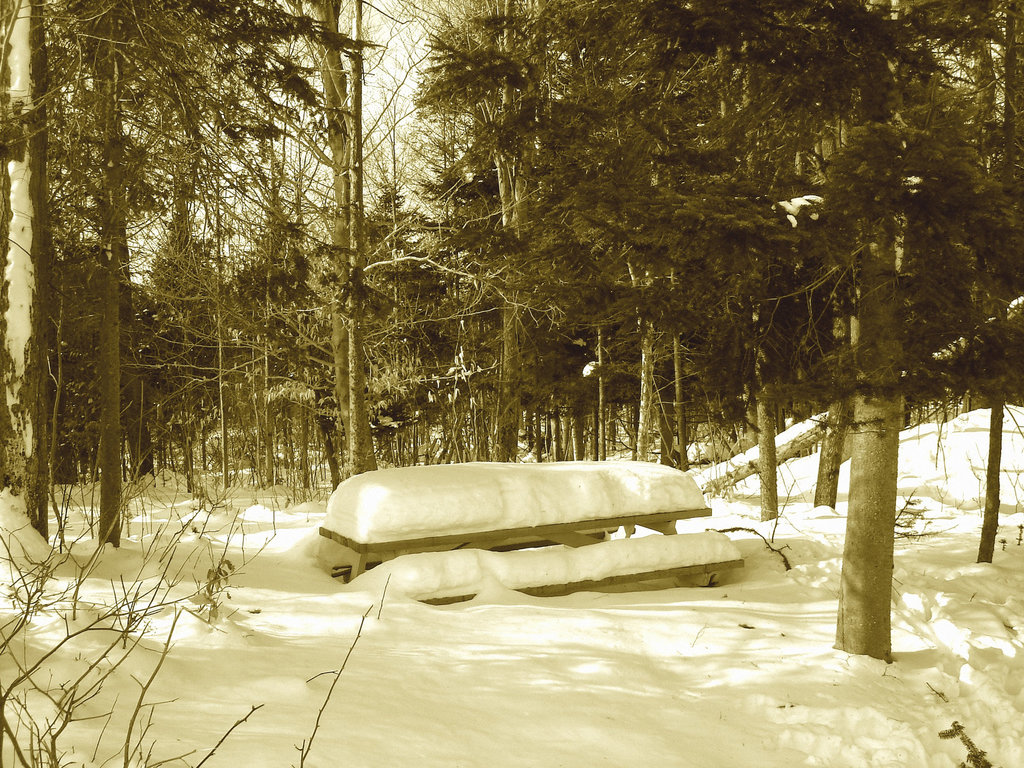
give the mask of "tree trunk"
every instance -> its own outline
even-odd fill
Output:
[[[501,340],[502,348],[497,413],[496,437],[495,441],[496,459],[502,462],[514,461],[518,454],[518,440],[522,406],[522,394],[521,390],[522,368],[519,334],[519,312],[515,307],[508,305],[501,310]]]
[[[152,448],[148,425],[142,369],[135,355],[135,350],[130,348],[126,342],[131,336],[135,316],[133,292],[128,260],[124,258],[120,265],[119,307],[122,371],[121,409],[124,421],[124,434],[130,462],[131,477],[137,478],[153,472]]]
[[[679,336],[674,336],[673,344],[674,394],[675,437],[678,444],[678,457],[676,466],[683,471],[689,470],[688,447],[689,439],[684,398],[682,353]]]
[[[300,466],[300,478],[301,486],[304,491],[309,491],[311,487],[311,479],[309,461],[309,443],[310,439],[309,430],[309,416],[306,408],[302,406],[300,414],[301,421],[300,426],[300,454],[299,458]]]
[[[585,433],[585,414],[581,405],[577,402],[573,406],[571,413],[571,417],[573,441],[573,459],[577,461],[585,460],[586,456]]]
[[[222,488],[226,490],[230,485],[230,458],[228,429],[225,402],[225,367],[223,334],[221,314],[218,307],[217,318],[217,354],[218,358],[217,387],[218,408],[220,428],[220,457],[222,480]]]
[[[0,155],[3,205],[0,220],[0,266],[4,278],[0,298],[0,384],[6,395],[0,395],[0,487],[24,499],[24,510],[33,527],[44,536],[48,534],[48,443],[49,413],[45,372],[50,248],[47,207],[46,170],[48,144],[45,99],[47,87],[47,65],[42,15],[45,10],[41,0],[23,0],[14,7],[2,54],[10,80],[0,92],[0,110],[14,117],[20,134]]]
[[[327,143],[331,154],[332,193],[333,199],[331,238],[333,249],[333,266],[337,285],[333,288],[330,300],[331,316],[331,345],[334,368],[334,391],[341,427],[348,439],[351,420],[349,402],[350,397],[348,324],[345,315],[346,310],[345,287],[349,284],[351,270],[349,252],[351,246],[350,227],[351,189],[348,176],[351,169],[351,145],[347,112],[348,80],[343,64],[340,50],[333,46],[321,46],[320,51],[320,69],[325,98]],[[337,32],[339,24],[339,9],[337,0],[321,0],[316,6],[317,19],[329,30]],[[334,441],[326,440],[325,448]],[[335,455],[335,464],[340,457]]]
[[[316,418],[322,436],[325,455],[328,465],[330,474],[331,488],[336,488],[340,483],[342,479],[338,459],[338,454],[334,445],[335,423],[327,417],[319,414]]]
[[[660,446],[659,463],[666,466],[675,466],[673,443],[674,436],[673,431],[673,420],[671,415],[668,411],[665,402],[659,397],[657,409],[659,420],[658,426],[659,428]]]
[[[977,563],[991,563],[993,558],[998,527],[1000,507],[1000,477],[1004,412],[1004,401],[1002,397],[992,397],[989,434],[988,454],[986,472],[986,486],[985,503]]]
[[[273,405],[270,395],[269,352],[265,352],[263,359],[263,406],[262,413],[263,435],[263,464],[265,468],[264,479],[268,488],[275,485],[277,481],[276,472],[276,458],[275,454],[276,448],[275,422],[273,410]]]
[[[648,461],[651,453],[656,394],[654,386],[654,334],[650,322],[642,318],[639,322],[641,352],[639,417],[637,421],[636,446],[636,458],[642,461]]]
[[[498,461],[514,461],[518,455],[519,428],[522,417],[522,368],[520,334],[521,314],[515,300],[514,292],[506,286],[501,313],[501,366],[500,370],[498,416],[495,448]],[[497,174],[503,229],[518,242],[522,242],[528,217],[526,206],[526,180],[523,172],[525,164],[522,150],[515,147],[501,147],[494,152],[494,161]],[[516,103],[516,90],[507,78],[500,91],[501,113],[509,117]],[[510,20],[514,15],[516,0],[500,0],[503,19]],[[506,29],[499,44],[506,51],[511,52],[511,33]]]
[[[891,604],[899,439],[903,414],[902,399],[898,390],[898,374],[901,351],[898,332],[896,277],[899,267],[899,246],[892,234],[884,233],[862,255],[857,322],[852,335],[855,346],[858,389],[853,401],[852,452],[848,516],[840,588],[836,638],[837,649],[889,661],[891,656]]]
[[[121,432],[120,289],[122,264],[127,258],[126,211],[122,157],[124,142],[120,117],[121,87],[118,59],[122,32],[121,21],[116,15],[117,5],[100,20],[101,32],[98,43],[96,81],[100,96],[97,106],[103,133],[102,161],[103,177],[98,203],[101,219],[102,252],[99,268],[102,284],[99,350],[98,354],[100,415],[99,467],[100,473],[100,519],[99,542],[120,545],[121,468],[122,437]]]
[[[852,416],[852,404],[849,398],[842,398],[832,403],[828,413],[825,433],[822,440],[814,499],[814,506],[828,506],[834,509],[837,503],[839,474],[843,458],[843,451],[849,432]]]
[[[762,388],[756,401],[756,409],[758,425],[758,473],[760,481],[761,521],[775,520],[778,516],[778,466],[776,450],[777,420],[775,403]]]
[[[349,54],[351,71],[352,93],[350,114],[351,162],[349,175],[350,187],[350,282],[347,302],[349,333],[349,447],[353,474],[357,474],[377,469],[366,399],[366,364],[362,333],[364,291],[363,282],[363,271],[366,265],[366,250],[364,238],[363,147],[362,111],[363,107],[363,53],[359,45],[362,40],[362,0],[354,0],[354,36],[357,45]]]
[[[598,328],[597,354],[598,360],[598,393],[595,424],[596,460],[603,461],[607,459],[607,432],[606,423],[607,415],[604,370],[604,347],[602,330]]]
[[[186,492],[195,494],[197,486],[195,479],[192,418],[191,414],[186,414],[184,422],[181,425],[182,446],[183,456],[182,469],[186,482]]]
[[[992,562],[998,528],[1000,509],[1000,475],[1002,452],[1002,438],[1005,398],[1004,392],[997,392],[991,398],[991,410],[988,452],[986,468],[986,493],[982,527],[977,562]],[[1004,132],[1004,151],[1003,180],[1008,189],[1013,187],[1016,174],[1017,45],[1016,36],[1016,8],[1007,8],[1005,33],[1004,78],[1005,93],[1003,122]],[[1005,310],[997,294],[995,303],[997,316],[1005,316]]]
[[[538,463],[543,462],[546,448],[544,442],[544,435],[542,423],[542,415],[539,411],[535,411],[532,421],[532,429],[534,436],[534,440],[536,459]]]

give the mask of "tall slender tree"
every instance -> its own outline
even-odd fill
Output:
[[[5,132],[4,151],[0,156],[3,204],[0,219],[0,264],[4,268],[0,293],[0,399],[0,487],[19,499],[32,524],[41,534],[47,534],[48,436],[45,366],[48,317],[46,299],[49,277],[50,247],[47,210],[48,199],[47,180],[48,125],[46,118],[47,64],[43,20],[44,4],[39,0],[20,0],[4,5],[0,66],[0,124]]]

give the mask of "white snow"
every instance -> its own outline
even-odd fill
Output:
[[[131,497],[123,547],[104,551],[94,570],[78,576],[93,549],[84,521],[92,489],[77,489],[70,498],[72,557],[55,567],[50,591],[79,584],[78,619],[70,618],[70,602],[50,604],[0,657],[0,687],[12,683],[16,658],[39,658],[127,587],[155,588],[163,571],[173,578],[165,596],[194,611],[180,613],[166,659],[150,690],[132,741],[153,752],[148,764],[197,765],[250,707],[262,705],[221,744],[203,768],[299,766],[299,746],[312,744],[303,765],[552,768],[647,765],[662,768],[865,768],[957,768],[968,756],[962,741],[938,737],[956,721],[997,768],[1024,766],[1024,436],[1024,409],[1011,408],[1005,419],[1001,522],[993,564],[976,564],[989,413],[985,410],[902,433],[899,494],[919,516],[901,525],[895,556],[892,665],[833,649],[849,467],[842,467],[839,508],[812,507],[817,456],[795,459],[780,469],[781,521],[761,524],[756,477],[742,482],[726,500],[710,499],[715,514],[701,525],[751,528],[774,540],[793,566],[789,572],[754,534],[729,533],[746,562],[742,570],[725,573],[720,586],[531,597],[493,585],[474,601],[443,607],[424,606],[396,590],[368,579],[345,586],[330,578],[314,560],[324,503],[288,506],[286,490],[237,489],[213,512],[202,511],[179,487],[158,485]],[[174,619],[174,606],[155,603],[144,636],[58,740],[66,765],[120,765],[132,708],[157,664]],[[81,635],[51,655],[36,680],[54,692],[76,678],[116,636],[101,629]],[[221,606],[214,621],[194,594],[204,591],[210,570],[225,558],[237,567],[213,598]],[[18,604],[0,576],[0,636],[9,631]],[[24,522],[4,496],[0,501],[5,541]],[[42,543],[24,531],[29,548]],[[33,709],[38,719],[54,708]]]
[[[786,213],[787,219],[794,228],[798,226],[798,221],[797,216],[803,208],[822,203],[825,199],[818,195],[811,194],[780,201],[775,204]],[[818,218],[818,214],[812,211],[810,216],[813,220]]]
[[[639,462],[570,462],[527,464],[478,463],[420,466],[378,470],[349,478],[332,494],[323,526],[358,542],[382,542],[438,535],[536,526],[627,515],[701,509],[707,506],[693,478],[671,467]]]
[[[610,540],[578,548],[548,547],[522,551],[496,552],[476,549],[410,554],[388,561],[356,578],[349,588],[374,592],[393,591],[411,599],[422,599],[484,594],[495,586],[505,590],[580,582],[708,563],[716,563],[742,559],[742,555],[724,534],[709,532]]]

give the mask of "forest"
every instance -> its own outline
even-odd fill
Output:
[[[99,488],[89,535],[117,548],[133,491],[152,477],[179,476],[196,497],[215,498],[227,489],[285,487],[296,502],[320,497],[347,477],[382,467],[443,463],[632,459],[690,469],[759,447],[761,519],[779,514],[776,434],[816,416],[822,442],[814,504],[835,507],[840,463],[853,455],[836,646],[855,654],[890,658],[890,597],[900,429],[969,407],[990,409],[984,518],[977,560],[991,563],[997,536],[1004,409],[1024,396],[1024,231],[1017,110],[1020,96],[1018,5],[1014,0],[168,0],[4,0],[0,110],[3,281],[0,296],[0,486],[42,535],[63,542],[68,494],[85,483]]]

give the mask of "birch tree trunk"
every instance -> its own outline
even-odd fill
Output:
[[[0,488],[19,498],[33,527],[45,536],[48,531],[47,499],[48,471],[48,421],[45,374],[45,293],[48,282],[49,252],[46,181],[47,131],[45,103],[47,65],[42,23],[42,0],[21,0],[8,5],[3,16],[1,100],[2,115],[20,128],[18,141],[10,142],[1,159],[3,209],[0,218],[0,266],[4,267],[0,293],[0,382],[4,391],[0,399]]]

